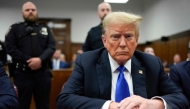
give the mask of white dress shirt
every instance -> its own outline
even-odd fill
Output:
[[[58,59],[53,59],[53,70],[57,70],[61,68],[59,68],[60,64],[60,60]]]
[[[117,69],[119,66],[117,62],[111,57],[109,53],[108,54],[108,55],[110,63],[111,70],[112,80],[111,96],[111,100],[106,101],[102,107],[101,109],[108,109],[111,102],[114,101],[115,101],[115,97],[116,85],[119,73],[119,69],[118,71]],[[128,62],[124,64],[126,65],[124,65],[127,70],[124,71],[124,77],[126,80],[128,84],[130,93],[130,96],[134,95],[133,89],[133,85],[131,71],[131,59],[127,61]],[[167,108],[167,104],[164,99],[158,96],[154,97],[151,99],[155,98],[159,98],[162,99],[164,103],[165,109],[169,109]]]
[[[111,100],[115,101],[116,86],[119,74],[120,73],[119,70],[117,70],[119,66],[117,62],[109,55],[109,57],[112,75],[112,81],[111,96]],[[124,72],[124,77],[126,80],[128,84],[129,88],[130,96],[134,94],[133,91],[133,86],[131,72],[131,59],[124,65],[126,69]]]

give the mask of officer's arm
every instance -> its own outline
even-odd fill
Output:
[[[5,45],[6,51],[9,55],[15,59],[25,63],[30,57],[30,56],[24,54],[18,49],[17,42],[18,41],[17,38],[19,36],[16,36],[16,31],[17,27],[16,25],[12,25],[10,28],[10,29],[5,38]]]
[[[40,58],[42,62],[47,61],[47,59],[51,58],[53,54],[55,51],[55,41],[53,36],[49,28],[47,26],[48,34],[48,38],[47,47],[39,57]]]

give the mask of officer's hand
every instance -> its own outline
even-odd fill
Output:
[[[28,65],[32,70],[36,70],[42,67],[41,64],[41,59],[37,57],[33,58],[32,58],[28,60],[27,61]]]

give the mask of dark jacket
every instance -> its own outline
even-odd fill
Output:
[[[83,45],[83,50],[84,52],[89,51],[95,50],[99,48],[102,48],[104,46],[102,40],[102,24],[99,25],[90,29],[90,31],[89,31],[84,44]]]
[[[108,51],[104,48],[93,51],[86,52],[78,56],[76,60],[75,67],[70,77],[64,86],[64,88],[61,92],[57,99],[57,105],[58,109],[100,109],[107,100],[111,100],[111,73],[111,69],[109,60],[108,55]],[[188,105],[188,101],[182,93],[180,89],[170,80],[168,76],[165,72],[160,59],[154,56],[139,51],[135,51],[134,55],[132,58],[131,68],[133,84],[133,90],[134,94],[149,99],[155,96],[159,96],[163,98],[173,109],[187,109]],[[140,69],[144,73],[142,74],[138,73]]]
[[[51,57],[55,50],[55,41],[49,28],[45,24],[41,23],[32,23],[20,22],[22,23],[17,23],[12,25],[9,32],[6,36],[5,41],[5,45],[7,53],[12,57],[14,61],[21,63],[26,63],[27,60],[33,57],[38,57],[41,59],[42,63],[43,64],[48,63],[46,62],[50,61]]]
[[[185,61],[183,62],[182,62],[170,68],[170,77],[177,86],[183,91],[185,96],[188,98],[190,104],[190,61]]]
[[[2,62],[0,62],[0,109],[20,109],[20,105],[19,104],[16,93],[12,83],[10,80],[10,79],[6,73],[3,66]]]

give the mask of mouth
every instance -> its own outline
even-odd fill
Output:
[[[33,17],[33,15],[31,14],[27,17]]]
[[[129,54],[125,51],[120,51],[116,53],[119,55],[124,55]]]

